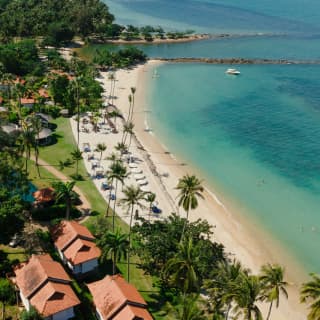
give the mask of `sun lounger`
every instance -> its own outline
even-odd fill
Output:
[[[146,178],[144,174],[134,174],[134,175],[135,180],[139,181],[137,180],[142,180]]]
[[[140,185],[138,186],[144,186],[148,184],[148,181],[146,180],[139,180],[136,182]]]
[[[143,173],[142,169],[138,168],[131,168],[131,172],[134,174],[139,174]]]

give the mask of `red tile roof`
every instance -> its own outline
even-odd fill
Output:
[[[43,286],[30,300],[31,305],[35,306],[39,313],[46,317],[78,305],[81,303],[73,291],[70,285],[61,283],[49,282]]]
[[[101,254],[101,250],[96,246],[94,242],[81,239],[77,239],[63,252],[66,258],[74,265],[76,265],[90,260],[99,258]]]
[[[73,291],[69,283],[71,280],[61,265],[55,261],[47,254],[43,255],[33,255],[28,262],[18,265],[15,269],[16,279],[16,283],[22,293],[39,312],[46,317],[62,311],[80,304],[79,300]]]
[[[33,104],[35,103],[35,99],[33,98],[21,98],[20,100],[21,104]]]
[[[0,97],[0,104],[4,103],[3,102],[3,97]]]
[[[23,85],[27,82],[25,80],[18,77],[13,81],[15,85],[16,84],[21,84]]]
[[[52,259],[50,255],[46,254],[44,255],[33,255],[28,262],[17,266],[15,269],[16,279],[17,284],[20,289],[25,297],[28,297],[34,293],[38,288],[42,284],[48,279],[56,279],[61,280],[67,282],[71,281],[69,277],[61,265],[57,262]]]
[[[135,319],[151,320],[153,319],[148,310],[143,308],[130,305],[126,305],[116,316],[111,319],[114,320],[137,320]]]
[[[38,90],[39,96],[40,96],[44,98],[49,98],[49,96],[48,91],[42,88]]]
[[[117,275],[113,276],[107,276],[101,280],[87,285],[92,294],[95,305],[105,320],[114,319],[116,315],[118,320],[125,320],[134,319],[134,316],[139,317],[143,314],[145,320],[153,319],[152,317],[146,309],[147,305],[145,301],[135,287],[124,280],[121,275]],[[131,318],[127,318],[126,316],[131,313],[135,315]],[[129,305],[129,309],[123,310]],[[140,309],[146,310],[142,312]],[[136,308],[132,308],[133,305]],[[122,312],[123,318],[121,315]]]
[[[54,193],[54,189],[50,187],[46,188],[44,188],[36,191],[33,193],[33,197],[34,197],[36,202],[46,202],[53,201],[55,198]]]
[[[60,250],[62,251],[68,247],[76,238],[79,238],[91,241],[93,241],[95,238],[87,228],[74,221],[63,221],[58,225],[51,231],[52,237],[56,247]]]

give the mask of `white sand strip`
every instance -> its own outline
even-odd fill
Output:
[[[187,165],[181,165],[176,156],[166,150],[158,140],[155,134],[146,130],[145,109],[145,85],[152,77],[153,67],[160,62],[150,60],[148,63],[130,70],[120,70],[116,72],[115,104],[122,112],[126,118],[129,108],[128,96],[131,92],[130,87],[136,87],[135,109],[133,119],[135,126],[134,130],[138,140],[133,139],[132,146],[129,151],[142,160],[138,165],[142,170],[149,183],[150,190],[157,194],[157,200],[162,211],[161,215],[166,216],[176,210],[175,200],[177,195],[175,188],[179,179],[186,173],[192,174],[196,171]],[[287,276],[291,282],[297,279],[298,270],[292,271],[291,258],[283,256],[282,259],[278,259],[283,253],[272,241],[269,237],[256,229],[250,223],[235,213],[227,210],[228,206],[220,201],[214,193],[206,189],[205,194],[205,200],[200,202],[199,207],[190,213],[190,220],[205,219],[214,227],[214,240],[221,242],[228,251],[256,274],[263,264],[277,262],[287,266]],[[273,310],[272,318],[279,320],[295,319],[299,320],[305,319],[305,308],[298,303],[298,288],[294,284],[289,290],[289,302],[282,299],[278,310]],[[99,143],[104,143],[109,147],[103,154],[102,159],[114,151],[114,146],[121,141],[122,133],[119,119],[117,123],[119,134],[105,134],[100,132],[80,133],[80,146],[85,142],[90,143],[92,149]],[[107,73],[101,73],[102,77],[99,81],[101,81],[108,97],[110,85]],[[128,216],[125,209],[117,207],[117,211],[128,223]],[[100,188],[101,180],[93,180],[106,199],[109,191],[101,191]],[[84,159],[88,172],[92,174],[91,162]],[[136,183],[132,175],[125,181],[126,185]],[[107,160],[101,160],[103,166],[106,170],[110,164]],[[71,120],[74,135],[76,138],[76,122]],[[168,173],[167,177],[154,175],[154,169],[158,173]],[[266,315],[268,305],[261,308]],[[119,191],[118,200],[123,196]],[[147,215],[148,209],[141,214]],[[186,214],[180,209],[180,215]],[[97,158],[99,153],[95,153]]]

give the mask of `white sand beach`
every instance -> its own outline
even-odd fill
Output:
[[[132,139],[130,150],[133,157],[137,158],[137,166],[142,172],[148,184],[144,188],[155,193],[157,197],[157,205],[163,213],[152,215],[152,219],[162,218],[173,212],[177,212],[176,201],[177,192],[175,188],[179,179],[186,173],[192,174],[197,171],[187,165],[181,165],[174,152],[166,150],[157,138],[156,133],[146,129],[145,88],[154,66],[160,62],[150,61],[131,70],[118,70],[115,74],[116,79],[114,104],[121,111],[125,119],[129,109],[128,97],[131,92],[130,87],[136,87],[133,121],[135,125],[134,131],[137,139]],[[200,201],[200,206],[189,214],[190,220],[205,219],[214,227],[214,240],[222,243],[226,247],[226,252],[230,252],[230,257],[234,256],[255,273],[259,272],[261,264],[277,262],[286,266],[288,281],[292,283],[297,279],[296,274],[297,270],[290,272],[291,263],[289,257],[285,257],[269,237],[258,230],[236,212],[230,210],[227,204],[222,204],[211,190],[206,189],[204,196],[206,200]],[[92,169],[93,160],[87,160],[98,143],[103,143],[107,144],[107,150],[103,152],[100,165],[106,170],[110,164],[109,160],[104,159],[114,151],[114,146],[122,139],[122,124],[119,118],[116,123],[118,134],[112,133],[100,118],[100,132],[94,132],[88,123],[84,125],[83,132],[80,132],[80,146],[87,142],[90,146],[91,151],[84,154],[86,168],[91,175],[95,176],[95,169]],[[298,291],[295,283],[289,290],[289,302],[282,297],[279,310],[273,309],[272,318],[280,320],[293,319],[299,320],[306,319],[304,306],[298,304]],[[105,90],[105,96],[108,97],[110,86],[110,81],[106,72],[102,72],[100,80]],[[96,185],[107,201],[109,191],[101,191],[101,183],[107,179],[92,178]],[[126,209],[116,205],[116,210],[123,219],[128,222],[129,216]],[[125,185],[137,184],[133,172],[125,181]],[[77,121],[70,119],[75,139],[77,136]],[[148,208],[138,211],[140,215],[148,216]],[[94,152],[95,161],[99,163],[100,153]],[[122,197],[120,185],[117,200]],[[180,208],[179,213],[184,216],[184,211]],[[205,177],[200,177],[205,183]]]

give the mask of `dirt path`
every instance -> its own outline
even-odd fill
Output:
[[[66,176],[51,165],[39,158],[38,160],[38,164],[41,166],[45,167],[47,171],[48,171],[59,179],[63,181],[71,181],[71,179]],[[74,190],[79,196],[82,203],[80,206],[77,206],[78,209],[82,211],[87,210],[91,208],[91,206],[89,202],[80,189],[76,186],[74,186]],[[36,161],[35,157],[33,156],[32,155],[31,160]]]

